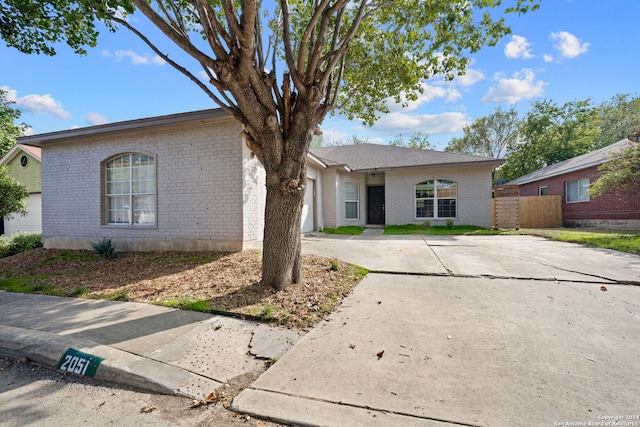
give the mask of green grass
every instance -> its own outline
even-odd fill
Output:
[[[209,309],[209,303],[207,300],[188,297],[180,297],[180,298],[169,300],[163,301],[158,304],[162,306],[182,309],[203,312],[207,312]]]
[[[385,235],[399,235],[416,234],[439,235],[457,235],[480,234],[484,235],[501,234],[505,232],[501,230],[493,230],[471,225],[455,225],[451,227],[444,225],[435,225],[426,226],[422,224],[407,224],[403,225],[390,225],[385,227],[384,232]]]
[[[109,294],[99,296],[98,299],[102,299],[114,301],[126,301],[127,299],[127,293],[124,291],[120,291],[120,292]]]
[[[209,263],[215,261],[219,259],[219,257],[209,256],[191,256],[180,259],[180,262],[185,263],[190,263],[192,262],[206,264],[204,263]]]
[[[522,229],[517,233],[522,234],[527,234],[550,238],[555,240],[582,244],[591,247],[609,249],[640,255],[640,232],[634,231],[589,230],[573,229]]]
[[[363,226],[341,226],[337,228],[323,228],[322,232],[326,234],[354,235],[360,235],[367,228]]]
[[[46,285],[43,281],[49,276],[37,276],[33,277],[12,277],[0,280],[0,289],[10,292],[21,293],[31,293],[49,295],[60,295],[64,294],[54,286]]]

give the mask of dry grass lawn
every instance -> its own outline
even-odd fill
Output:
[[[95,298],[158,304],[215,313],[221,312],[241,317],[248,317],[289,327],[304,328],[317,323],[335,309],[366,272],[358,268],[337,260],[314,256],[303,256],[303,283],[291,285],[286,290],[278,292],[259,283],[262,258],[260,251],[245,251],[237,253],[191,252],[139,252],[121,253],[114,259],[101,259],[89,251],[40,249],[0,259],[0,288],[9,291],[48,294],[71,297]]]

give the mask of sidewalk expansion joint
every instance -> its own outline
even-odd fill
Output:
[[[190,369],[175,365],[165,361],[149,357],[145,355],[140,354],[130,351],[120,349],[116,347],[111,347],[117,350],[126,353],[148,360],[159,363],[166,366],[184,371],[199,377],[214,381],[218,383],[225,384],[226,380],[222,380],[210,377],[202,374],[203,373],[196,372]]]
[[[583,275],[603,280],[603,282],[594,282],[583,280],[567,280],[551,278],[535,278],[511,276],[490,275],[486,274],[476,275],[459,274],[453,273],[449,274],[443,273],[417,272],[405,272],[378,270],[369,270],[369,274],[378,274],[401,275],[411,276],[434,277],[447,277],[460,278],[483,279],[499,279],[508,280],[531,281],[556,282],[577,283],[595,284],[598,283],[621,285],[640,286],[640,282],[613,279],[589,274],[579,273]],[[573,272],[569,270],[565,270],[563,271]]]
[[[284,396],[325,403],[372,411],[385,414],[389,414],[403,416],[418,419],[440,422],[458,426],[469,427],[481,427],[481,425],[468,423],[421,415],[412,414],[400,411],[390,410],[377,408],[366,405],[360,405],[349,403],[305,396],[279,391],[270,390],[253,387],[247,387],[250,389],[257,391],[282,395]]]

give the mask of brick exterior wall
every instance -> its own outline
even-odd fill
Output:
[[[345,225],[367,225],[367,185],[385,185],[385,221],[386,225],[397,224],[422,223],[424,219],[415,219],[415,185],[421,181],[433,179],[447,179],[458,183],[457,216],[455,220],[457,224],[475,225],[490,228],[491,222],[492,167],[482,166],[388,170],[373,177],[367,174],[349,173],[328,169],[323,172],[323,226],[332,228]],[[358,220],[345,220],[344,183],[358,183],[360,192],[359,215]],[[429,221],[434,225],[444,224],[446,219]]]
[[[264,173],[246,148],[241,138],[241,126],[235,120],[223,119],[215,123],[176,125],[170,127],[146,128],[140,131],[79,138],[72,141],[43,144],[42,158],[43,228],[44,247],[89,249],[91,242],[106,236],[113,238],[123,250],[241,250],[250,241],[261,239],[262,233],[260,217],[263,213],[264,202],[260,201],[263,178]],[[134,152],[153,154],[156,160],[156,195],[157,203],[156,224],[152,227],[115,226],[105,224],[104,203],[104,163],[115,156]]]
[[[454,219],[456,224],[473,225],[490,228],[492,212],[491,198],[492,190],[492,167],[484,165],[472,166],[414,169],[387,171],[385,177],[386,224],[397,224],[422,223],[424,219],[415,219],[415,184],[426,180],[441,179],[457,182],[457,218]],[[447,219],[429,220],[432,225],[443,225]]]
[[[635,192],[621,196],[609,194],[598,197],[591,197],[588,202],[566,203],[566,182],[577,180],[583,178],[589,178],[591,184],[601,176],[597,166],[521,185],[520,190],[520,196],[538,195],[538,187],[547,186],[548,195],[561,195],[563,202],[562,210],[565,226],[597,226],[619,228],[637,228],[640,220],[640,192]],[[631,227],[624,227],[625,222]]]
[[[336,228],[337,226],[337,214],[336,210],[337,200],[336,182],[337,178],[337,171],[334,169],[326,169],[322,174],[322,191],[321,196],[322,204],[321,217],[319,227]]]

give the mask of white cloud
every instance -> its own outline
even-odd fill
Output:
[[[22,97],[18,97],[17,91],[4,85],[1,89],[7,92],[7,99],[14,102],[17,107],[24,111],[39,115],[47,114],[51,114],[60,118],[65,119],[70,118],[70,114],[62,108],[62,104],[54,99],[50,94],[39,95],[37,94],[30,94]]]
[[[530,44],[524,36],[513,35],[510,42],[505,46],[504,53],[507,58],[515,59],[519,58],[526,59],[534,58],[530,50]]]
[[[544,56],[543,54],[544,61],[547,62],[552,62],[554,58],[553,57],[552,55],[546,54]]]
[[[480,71],[475,69],[467,68],[464,75],[457,76],[449,83],[454,86],[468,87],[476,83],[485,79],[485,75]]]
[[[124,59],[129,58],[134,65],[154,65],[161,66],[165,64],[165,62],[162,58],[157,55],[149,55],[151,54],[140,55],[131,50],[118,50],[112,53],[107,50],[103,50],[102,55],[109,58],[113,57],[115,61],[120,62]]]
[[[417,95],[417,99],[413,100],[406,100],[405,96],[401,94],[401,98],[406,105],[403,107],[402,103],[398,104],[393,98],[387,98],[387,106],[391,112],[410,111],[414,111],[424,104],[428,103],[436,99],[443,99],[447,102],[454,102],[462,98],[462,95],[455,89],[429,85],[421,82],[422,92]]]
[[[587,52],[590,43],[584,43],[571,33],[564,31],[556,33],[551,33],[551,39],[557,42],[553,47],[560,52],[563,57],[568,58],[573,58]]]
[[[109,123],[109,121],[106,116],[100,114],[95,112],[90,112],[86,115],[85,119],[87,122],[93,125],[99,125]]]
[[[534,97],[541,96],[544,92],[544,87],[547,83],[536,79],[534,72],[530,69],[523,69],[519,72],[514,73],[512,77],[508,78],[501,74],[496,75],[498,81],[497,85],[490,88],[488,93],[482,98],[482,102],[487,103],[492,103],[505,102],[509,104],[514,104],[524,99],[529,99]]]
[[[411,135],[420,132],[424,134],[431,135],[455,133],[462,131],[463,127],[471,122],[464,113],[458,112],[450,112],[439,114],[405,114],[397,112],[383,115],[372,128],[377,132],[393,135],[402,134]]]

